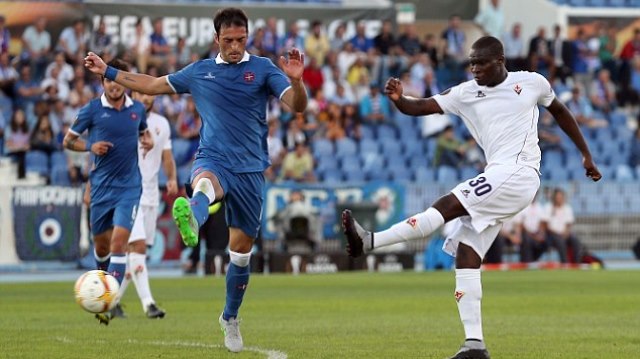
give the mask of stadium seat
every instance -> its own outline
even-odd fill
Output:
[[[406,168],[404,170],[394,171],[391,172],[392,180],[400,182],[411,182],[412,180],[412,172],[410,169]]]
[[[615,181],[626,182],[632,181],[635,179],[633,170],[628,165],[624,164],[620,164],[615,167],[614,179],[617,180]]]
[[[350,182],[364,182],[366,178],[365,173],[361,168],[350,169],[345,168],[343,171],[345,181]]]
[[[414,174],[415,181],[418,183],[427,183],[434,182],[435,180],[435,171],[429,168],[424,167],[420,167],[415,169]]]
[[[191,151],[192,145],[190,141],[188,140],[178,138],[176,139],[172,139],[172,152],[177,166],[180,166],[190,162]]]
[[[372,169],[368,171],[367,172],[367,176],[368,180],[373,181],[387,181],[391,179],[392,175],[390,170],[386,167],[382,167],[377,169]]]
[[[442,183],[451,185],[459,181],[459,178],[457,169],[452,167],[446,166],[441,166],[437,168],[437,177],[438,181]]]
[[[377,134],[377,138],[380,139],[390,139],[395,140],[397,139],[396,130],[393,126],[384,124],[380,124],[382,125],[378,125],[376,132]]]
[[[365,124],[360,127],[361,139],[374,139],[375,137],[375,132],[374,128],[370,125]]]
[[[341,156],[339,157],[346,156],[354,156],[357,152],[357,146],[354,140],[346,137],[339,140],[335,142],[336,148],[336,155]]]
[[[460,179],[462,180],[466,180],[471,179],[475,177],[480,173],[479,170],[474,167],[470,166],[466,166],[460,169]]]
[[[191,164],[187,164],[180,166],[177,170],[178,183],[179,187],[181,185],[190,183],[191,171]]]
[[[422,156],[416,155],[418,156],[410,156],[408,159],[408,166],[413,169],[415,170],[419,168],[429,168],[430,164],[429,160],[426,156]]]
[[[347,156],[343,156],[339,157],[340,167],[342,169],[358,169],[362,168],[362,163],[361,158],[355,155],[345,155]]]
[[[379,144],[375,140],[368,138],[363,138],[360,142],[359,146],[359,150],[360,154],[378,154],[379,150]]]
[[[41,151],[30,151],[26,153],[25,162],[25,167],[27,172],[34,172],[43,175],[47,175],[49,172],[49,160],[47,154]]]
[[[333,146],[332,142],[326,139],[318,139],[313,142],[312,149],[313,157],[318,158],[322,156],[329,156],[333,155]]]
[[[66,154],[64,151],[59,151],[57,152],[52,153],[51,158],[51,167],[52,169],[59,168],[63,168],[68,171],[68,164]]]
[[[158,173],[158,183],[159,187],[166,187],[166,184],[168,179],[163,168],[161,167]]]
[[[317,171],[334,170],[335,170],[339,168],[339,164],[336,158],[332,156],[320,156],[322,157],[318,157],[316,163],[317,163],[316,168]]]
[[[380,140],[381,150],[385,157],[389,159],[393,159],[402,156],[402,148],[401,143],[397,140],[385,138]]]
[[[385,161],[383,156],[381,155],[367,155],[361,157],[362,161],[362,168],[364,171],[368,171],[374,169],[383,168],[385,165]]]
[[[328,170],[322,173],[319,173],[320,180],[321,180],[325,183],[330,184],[334,184],[339,183],[343,181],[342,174],[339,170]]]
[[[423,142],[420,140],[406,140],[408,141],[403,141],[402,145],[403,144],[405,157],[416,156],[423,156],[426,154],[423,146]]]
[[[58,186],[69,186],[71,185],[68,168],[66,167],[56,167],[52,168],[50,177],[51,185]]]

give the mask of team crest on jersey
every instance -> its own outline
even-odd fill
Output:
[[[255,79],[255,74],[252,72],[248,71],[244,73],[244,81],[248,83],[250,83],[254,81]]]
[[[415,229],[417,225],[417,220],[413,217],[409,218],[406,222],[408,224],[413,228]]]
[[[476,98],[482,98],[486,97],[486,95],[483,91],[479,90],[477,92]]]
[[[519,96],[522,91],[522,87],[518,84],[516,84],[514,88],[514,90]]]
[[[454,295],[456,302],[459,302],[462,297],[463,297],[465,293],[462,291],[455,291]]]
[[[138,117],[136,113],[132,113],[131,115],[131,119],[135,121],[135,119],[136,121]]]
[[[155,127],[155,131],[156,135],[158,135],[159,137],[160,133],[160,129],[159,127]]]

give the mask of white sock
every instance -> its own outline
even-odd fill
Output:
[[[131,278],[135,286],[143,308],[146,311],[147,306],[152,303],[155,303],[152,297],[150,289],[148,274],[146,263],[146,255],[138,253],[129,253],[129,262],[131,269]]]
[[[425,238],[431,234],[437,229],[444,224],[444,219],[440,212],[431,206],[426,211],[419,213],[408,219],[395,224],[388,229],[374,234],[374,248],[385,246],[401,242]]]
[[[247,253],[241,253],[230,251],[229,252],[230,258],[230,262],[238,266],[239,267],[244,267],[248,266],[250,262],[251,252]]]
[[[131,274],[129,262],[129,254],[127,254],[127,261],[125,274],[121,284],[120,285],[117,297],[117,303],[119,303],[121,299],[124,295],[131,280]]]
[[[200,178],[194,188],[193,195],[194,197],[197,192],[201,192],[207,196],[209,200],[209,204],[211,204],[215,202],[216,197],[214,188],[212,183],[210,179],[206,178]]]
[[[483,337],[481,313],[482,286],[481,281],[481,274],[480,269],[456,269],[456,283],[455,296],[461,320],[463,324],[465,333],[466,339],[475,339],[483,341]]]

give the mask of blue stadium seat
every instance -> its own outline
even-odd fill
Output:
[[[317,163],[316,168],[317,171],[334,170],[335,170],[339,168],[339,164],[337,159],[333,156],[320,156],[319,158],[318,156],[316,163]]]
[[[462,180],[466,180],[471,179],[475,177],[479,174],[479,170],[474,167],[468,166],[466,166],[460,169],[460,177]]]
[[[564,157],[561,152],[555,151],[549,150],[551,151],[545,151],[542,155],[542,164],[547,168],[553,169],[558,168],[562,168],[564,164]]]
[[[342,175],[341,171],[337,170],[327,170],[327,171],[319,173],[318,174],[320,178],[324,183],[333,184],[339,183],[343,181]]]
[[[407,141],[403,141],[404,151],[404,153],[406,157],[413,156],[424,156],[426,151],[424,150],[423,143],[421,140],[409,140]]]
[[[378,125],[376,132],[377,134],[377,138],[380,139],[393,139],[393,140],[397,139],[396,130],[393,126],[384,124],[380,124],[382,125]]]
[[[340,164],[340,168],[345,169],[361,169],[362,167],[362,162],[361,158],[356,155],[347,155],[345,156],[341,156],[339,159]]]
[[[406,168],[404,170],[394,171],[393,170],[391,174],[392,176],[392,180],[400,182],[411,182],[412,180],[412,172],[410,169]]]
[[[365,171],[370,171],[368,170],[383,168],[385,165],[385,161],[384,156],[380,155],[367,155],[361,157],[362,161],[362,169]]]
[[[620,164],[615,167],[615,170],[614,177],[616,181],[625,182],[633,181],[635,179],[634,176],[634,171],[628,165],[624,164]]]
[[[429,168],[430,163],[429,159],[425,156],[422,156],[418,155],[416,156],[410,156],[408,160],[409,167],[413,169],[424,168]]]
[[[362,154],[377,154],[379,151],[379,144],[375,140],[368,138],[364,138],[360,141],[359,148],[359,152]]]
[[[158,185],[161,187],[165,187],[168,179],[163,168],[161,167],[158,173]]]
[[[375,137],[375,132],[374,128],[370,125],[365,124],[360,127],[361,138],[364,139],[374,139]]]
[[[329,156],[333,155],[333,146],[332,142],[326,139],[316,139],[312,144],[312,152],[314,157],[317,158],[323,156]]]
[[[177,139],[172,139],[172,152],[177,166],[180,166],[190,162],[191,158],[190,159],[192,146],[191,141],[179,138],[175,138]]]
[[[343,170],[344,178],[347,182],[364,182],[366,178],[365,173],[361,168],[357,168],[353,169],[344,168]]]
[[[381,150],[384,155],[388,158],[392,158],[401,156],[402,152],[402,148],[401,143],[397,140],[385,138],[380,139]]]
[[[367,176],[370,181],[386,181],[390,180],[392,175],[391,171],[387,168],[386,167],[382,167],[377,169],[372,169],[368,171],[367,172]]]
[[[420,167],[415,169],[414,174],[415,181],[419,183],[425,183],[434,182],[436,177],[435,171],[432,169],[424,167]]]
[[[41,151],[30,151],[26,153],[25,162],[25,167],[27,172],[34,172],[43,175],[47,175],[49,172],[49,160],[47,154]]]
[[[52,168],[50,177],[51,185],[58,186],[69,186],[71,185],[68,168],[66,167],[56,167]]]
[[[190,183],[191,169],[191,164],[187,164],[180,166],[177,170],[178,184],[179,186],[184,184],[186,183]]]
[[[439,166],[437,169],[437,178],[439,182],[450,185],[459,181],[459,177],[457,169],[447,166]]]
[[[340,156],[355,155],[357,152],[357,145],[353,139],[345,137],[337,141],[336,142],[336,155]]]
[[[51,154],[51,167],[52,169],[59,168],[63,168],[68,171],[68,163],[66,155],[67,154],[63,151],[58,151]]]
[[[557,169],[546,171],[545,175],[547,179],[552,182],[561,182],[568,181],[569,179],[569,172],[563,168],[561,167],[555,168]]]

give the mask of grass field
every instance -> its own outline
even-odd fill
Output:
[[[387,274],[351,273],[328,275],[287,276],[283,275],[253,275],[241,313],[243,338],[249,350],[239,354],[230,354],[222,346],[222,337],[216,321],[223,304],[224,278],[152,279],[152,288],[158,303],[169,312],[164,320],[150,320],[144,317],[134,289],[130,289],[123,301],[130,318],[114,321],[107,327],[98,325],[91,315],[82,311],[72,299],[72,282],[15,284],[0,284],[0,358],[326,358],[444,358],[456,351],[464,337],[453,296],[453,272]],[[483,311],[486,341],[493,358],[640,358],[640,272],[606,271],[531,271],[527,272],[487,272],[483,273],[484,295]]]

